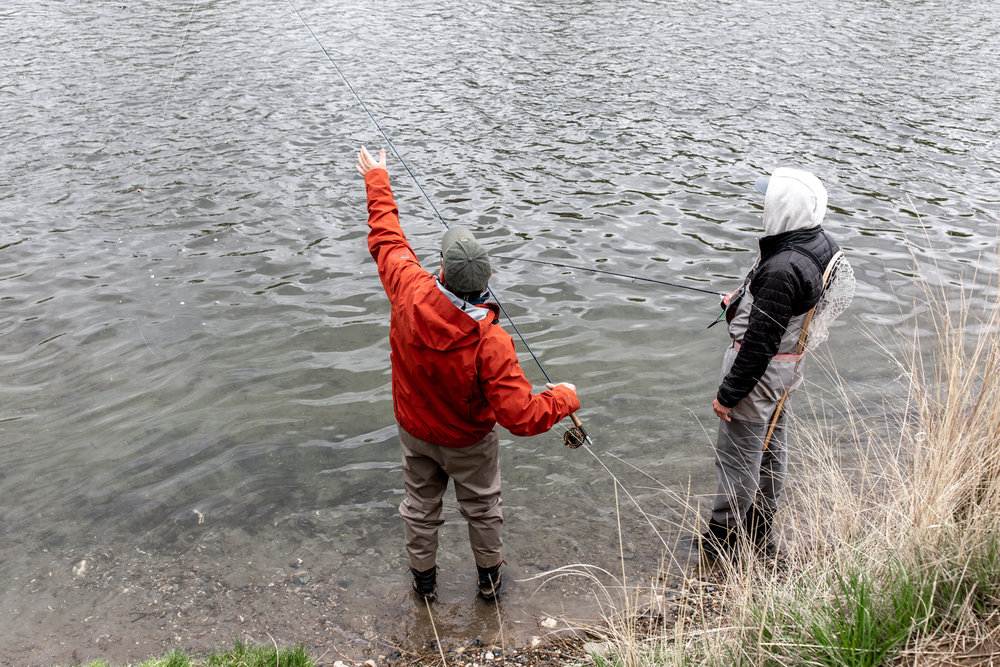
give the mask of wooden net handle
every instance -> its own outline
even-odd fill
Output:
[[[766,450],[768,446],[783,408],[783,406],[789,394],[790,389],[786,388],[778,404],[775,412],[771,419],[761,450]],[[805,349],[808,331],[809,326],[815,313],[818,302],[810,310],[803,325],[799,336],[796,354],[800,355],[796,362],[796,372],[801,361],[801,356]],[[824,272],[823,279],[823,288],[825,292],[833,268],[840,258],[844,255],[843,251],[838,251],[829,262]]]

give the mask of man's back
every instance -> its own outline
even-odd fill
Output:
[[[447,447],[464,447],[481,439],[498,422],[516,435],[532,435],[548,431],[555,423],[580,407],[574,390],[566,385],[556,385],[536,395],[518,363],[512,338],[498,325],[497,306],[490,304],[475,310],[487,309],[488,316],[478,320],[456,304],[436,278],[420,266],[399,225],[398,213],[385,169],[374,169],[365,174],[369,214],[369,249],[378,266],[380,278],[392,305],[391,343],[392,353],[394,412],[401,426],[415,437]]]

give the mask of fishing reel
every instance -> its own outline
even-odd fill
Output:
[[[576,414],[569,415],[574,423],[574,428],[567,429],[563,436],[564,444],[571,449],[575,449],[586,443],[593,445],[593,443]]]
[[[569,429],[564,432],[563,437],[564,445],[572,449],[576,449],[585,443],[586,437],[581,428],[575,427]]]

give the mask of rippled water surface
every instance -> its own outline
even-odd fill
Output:
[[[98,657],[136,661],[175,645],[203,651],[242,634],[361,656],[366,640],[407,649],[434,638],[423,610],[409,596],[398,506],[402,487],[389,384],[388,306],[366,248],[363,186],[353,167],[357,146],[386,143],[290,4],[284,0],[16,1],[0,8],[0,279],[3,400],[0,415],[0,664],[49,664]],[[446,220],[474,227],[494,253],[618,271],[721,292],[730,290],[753,261],[762,203],[751,182],[779,165],[797,165],[819,174],[831,193],[827,227],[848,253],[858,278],[858,298],[831,334],[821,366],[841,374],[863,402],[875,403],[898,374],[869,336],[890,347],[908,344],[926,286],[995,292],[1000,173],[1000,11],[995,3],[894,0],[804,3],[583,1],[453,3],[295,0],[302,15],[364,99]],[[719,308],[710,294],[508,260],[496,264],[494,289],[553,379],[577,382],[595,450],[566,450],[558,433],[502,440],[506,555],[512,586],[500,615],[473,599],[474,570],[463,522],[451,500],[441,546],[442,590],[435,617],[445,641],[530,637],[544,616],[592,619],[598,613],[586,582],[563,578],[539,588],[534,575],[579,561],[620,572],[614,472],[671,546],[681,533],[677,494],[696,503],[712,491],[713,400],[725,335],[721,327],[705,330]],[[397,159],[388,166],[411,243],[432,268],[443,225]],[[622,550],[636,576],[656,570],[664,544],[621,492]],[[519,342],[524,370],[539,387],[545,380]],[[825,397],[817,364],[808,392]]]

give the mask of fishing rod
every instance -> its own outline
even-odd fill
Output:
[[[690,290],[713,295],[719,297],[725,294],[710,290],[662,280],[594,268],[540,260],[528,258],[497,255],[491,254],[491,257],[506,261],[519,261],[562,268],[586,271],[594,273],[603,274],[630,279],[634,281],[641,281],[653,283]]]
[[[287,0],[293,10],[350,89],[377,129],[427,201],[446,229],[450,227],[413,172],[348,78],[305,19],[292,0]],[[594,444],[575,413],[570,413],[570,417],[574,425],[574,429],[568,429],[564,435],[564,445],[574,449],[586,443]],[[538,358],[492,289],[487,286],[487,291],[497,304],[511,325],[548,382],[552,384],[551,379]]]

